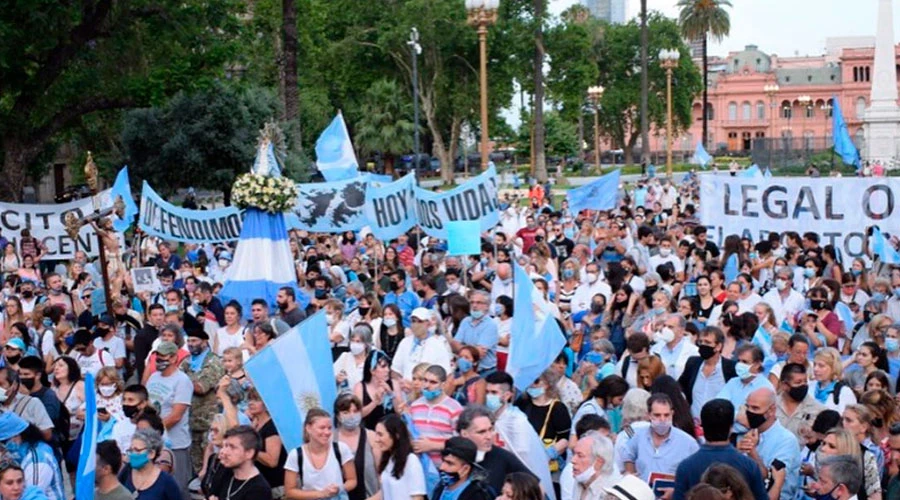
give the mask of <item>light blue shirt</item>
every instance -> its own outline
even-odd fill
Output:
[[[759,443],[757,447],[757,452],[767,467],[771,467],[773,461],[777,459],[785,465],[786,476],[784,485],[781,491],[780,500],[793,500],[798,492],[800,479],[801,451],[799,443],[795,435],[782,426],[779,422],[775,421],[774,425],[764,432],[760,433]]]
[[[745,404],[748,396],[753,392],[761,388],[768,388],[775,391],[771,384],[763,373],[758,373],[750,382],[746,384],[739,378],[735,377],[728,381],[717,396],[717,398],[726,399],[732,403],[735,409],[736,414],[739,407]]]
[[[680,429],[673,426],[668,436],[658,449],[654,446],[651,427],[636,429],[634,435],[629,441],[627,446],[623,451],[623,462],[634,462],[638,476],[647,482],[651,474],[655,472],[674,475],[679,464],[687,457],[698,451],[699,445],[695,439]],[[796,438],[793,443],[797,443]]]
[[[703,363],[699,370],[692,389],[692,397],[691,414],[695,419],[699,419],[702,407],[707,402],[715,398],[719,395],[726,384],[721,358],[708,378],[703,372]]]
[[[455,340],[466,345],[486,347],[487,351],[486,356],[479,361],[479,371],[495,370],[497,364],[496,355],[496,350],[499,338],[496,323],[486,315],[476,324],[471,316],[463,319],[455,336]]]
[[[406,290],[398,296],[395,292],[390,292],[384,296],[384,305],[395,304],[397,305],[401,312],[402,318],[402,323],[404,327],[410,327],[410,317],[413,310],[418,307],[420,303],[419,298],[416,294],[408,290]]]

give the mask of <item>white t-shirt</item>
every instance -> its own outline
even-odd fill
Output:
[[[115,367],[115,358],[108,352],[103,351],[97,348],[91,356],[85,356],[74,351],[73,352],[75,361],[76,361],[80,368],[83,376],[89,373],[96,377],[97,373],[104,367],[110,366]]]
[[[124,340],[114,335],[109,341],[100,338],[96,338],[93,343],[97,350],[104,350],[106,351],[103,356],[105,362],[108,353],[113,358],[113,362],[117,359],[124,359],[126,356],[126,350]]]
[[[414,496],[420,495],[427,496],[424,474],[420,461],[414,454],[410,453],[407,458],[403,472],[400,479],[395,478],[393,474],[394,468],[394,462],[393,458],[389,460],[387,466],[380,476],[382,487],[383,500],[407,500]]]
[[[443,367],[449,374],[452,355],[450,345],[443,336],[431,335],[417,345],[417,338],[411,335],[402,339],[395,352],[391,368],[395,372],[400,374],[405,380],[412,380],[412,373],[416,365],[425,362]]]
[[[166,431],[171,443],[171,449],[178,450],[189,448],[191,441],[189,426],[190,406],[192,401],[193,391],[193,384],[188,376],[183,371],[175,371],[171,376],[164,376],[161,372],[157,371],[150,376],[146,385],[149,395],[149,401],[158,411],[161,418],[167,418],[172,412],[175,404],[184,404],[188,406],[183,413],[180,421]]]
[[[329,455],[322,469],[317,469],[313,466],[309,456],[304,448],[302,479],[301,489],[305,491],[314,491],[321,490],[332,484],[342,487],[344,481],[341,466],[354,460],[354,453],[345,443],[338,442],[341,458],[341,464],[338,464],[338,460],[331,445],[328,450]],[[289,452],[284,468],[295,473],[300,473],[296,448]]]
[[[227,331],[227,327],[221,327],[216,330],[215,337],[210,344],[216,346],[215,354],[220,357],[224,356],[224,351],[229,348],[234,347],[240,348],[243,344],[246,331],[245,327],[240,328],[236,333],[232,334]]]

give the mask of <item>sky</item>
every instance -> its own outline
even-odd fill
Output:
[[[720,44],[710,45],[710,54],[724,56],[730,51],[742,50],[746,45],[753,44],[758,45],[760,50],[781,56],[804,55],[821,55],[824,51],[826,37],[875,35],[878,0],[731,0],[733,7],[729,9],[731,17],[731,34]],[[677,17],[676,0],[648,0],[648,9],[659,11],[670,17]],[[550,11],[557,15],[578,1],[577,0],[550,0]],[[636,16],[640,8],[640,0],[627,0],[629,18]],[[895,39],[900,30],[899,5],[895,2],[894,11]]]

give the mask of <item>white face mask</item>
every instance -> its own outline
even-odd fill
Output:
[[[586,273],[586,278],[588,282],[588,283],[592,283],[596,282],[599,276],[597,273]]]
[[[447,287],[449,291],[454,292],[458,292],[458,291],[460,287],[460,283],[458,282],[454,282],[456,283],[447,284]]]
[[[7,393],[5,389],[4,388],[0,388],[0,403],[2,403],[6,402],[7,398]]]
[[[104,397],[110,397],[115,393],[117,388],[116,385],[99,385],[98,392]]]
[[[219,267],[222,269],[224,269],[228,267],[230,263],[231,262],[225,259],[219,259],[218,262]]]
[[[660,247],[659,250],[659,255],[662,257],[668,257],[671,253],[671,248],[664,247]]]
[[[579,474],[575,475],[574,478],[577,483],[582,484],[586,483],[594,476],[596,472],[593,465],[592,466]]]
[[[331,326],[332,325],[335,323],[335,319],[334,315],[330,314],[327,314],[326,317],[326,321],[327,325]]]
[[[354,355],[358,355],[364,352],[366,348],[366,344],[359,342],[350,342],[350,352]]]
[[[667,343],[671,342],[675,339],[675,334],[673,330],[668,327],[664,327],[656,333],[656,339],[662,342]]]

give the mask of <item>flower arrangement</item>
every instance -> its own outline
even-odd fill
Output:
[[[279,213],[291,210],[295,205],[298,195],[297,188],[291,179],[284,177],[273,177],[250,173],[240,175],[233,186],[232,199],[236,206],[240,208],[254,208],[272,213]]]

